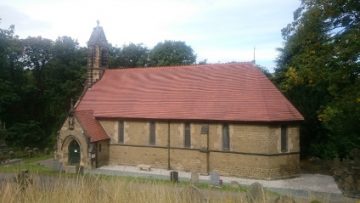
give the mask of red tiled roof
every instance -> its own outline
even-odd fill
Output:
[[[238,63],[234,64],[221,64],[199,65],[172,67],[141,68],[125,69],[110,69],[106,70],[101,80],[88,89],[78,105],[76,110],[93,110],[95,117],[110,118],[170,119],[181,120],[203,120],[261,122],[284,121],[302,121],[303,117],[260,70],[250,63]]]
[[[75,116],[83,129],[86,136],[90,137],[90,142],[97,142],[97,141],[109,139],[109,138],[106,134],[106,133],[102,127],[99,123],[95,118],[93,114],[93,111],[89,110],[85,110],[87,111],[75,111]]]

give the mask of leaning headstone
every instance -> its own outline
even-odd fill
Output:
[[[220,177],[218,173],[216,172],[210,172],[210,184],[215,186],[219,186],[220,184]]]
[[[266,202],[266,197],[265,192],[262,185],[260,183],[256,182],[252,184],[251,183],[250,187],[247,192],[246,195],[248,202],[253,203],[262,202]]]
[[[195,172],[192,172],[191,175],[191,180],[190,180],[192,184],[196,184],[199,183],[199,174]]]
[[[296,201],[292,198],[288,196],[280,196],[276,198],[274,202],[275,203],[296,203]]]
[[[8,154],[11,159],[15,157],[15,155],[14,151],[9,151]]]
[[[31,158],[33,155],[33,150],[29,149],[27,152],[27,156]]]
[[[208,202],[208,200],[203,193],[202,193],[200,189],[193,185],[189,185],[191,186],[185,188],[180,192],[181,200],[181,201],[188,202]]]
[[[49,148],[45,148],[44,151],[45,154],[48,155],[50,151],[49,152]]]
[[[33,147],[33,153],[36,154],[40,151],[39,150],[36,146],[34,149]]]

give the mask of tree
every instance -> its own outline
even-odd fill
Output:
[[[152,66],[161,66],[182,65],[189,65],[195,63],[196,59],[196,55],[193,52],[192,48],[181,41],[166,41],[158,43],[150,52],[149,55],[149,65]]]
[[[52,50],[52,58],[45,67],[44,73],[46,78],[45,83],[44,100],[45,104],[42,108],[42,123],[46,130],[47,135],[51,134],[54,137],[56,133],[61,126],[67,115],[70,105],[72,99],[76,101],[84,87],[86,69],[87,51],[85,48],[81,48],[76,41],[69,37],[64,36],[58,38],[54,43]]]
[[[10,109],[17,110],[16,105],[21,99],[21,91],[26,79],[25,74],[20,61],[21,60],[22,48],[20,40],[14,35],[14,26],[11,25],[9,29],[0,29],[0,121],[8,125],[14,123],[14,116],[10,113]]]
[[[360,119],[359,99],[360,47],[359,41],[360,31],[359,25],[360,19],[360,11],[359,4],[354,0],[303,0],[301,6],[294,13],[294,21],[281,31],[286,42],[284,48],[280,49],[280,56],[277,61],[277,67],[274,80],[280,88],[297,107],[305,117],[305,121],[302,125],[301,131],[302,155],[314,155],[326,158],[337,156],[344,157],[353,147],[360,147],[359,130],[356,126]]]
[[[69,109],[71,97],[75,99],[81,93],[85,76],[86,56],[86,49],[78,47],[77,42],[68,37],[62,37],[55,41],[50,40],[39,37],[35,38],[19,39],[14,35],[14,26],[7,30],[0,29],[0,123],[5,123],[6,129],[1,129],[1,139],[5,139],[8,145],[13,147],[34,146],[41,147],[52,146],[56,133],[66,116],[66,109]]]
[[[137,67],[145,67],[147,62],[148,53],[148,49],[142,44],[137,44],[131,43],[123,46],[122,49],[117,50],[115,49],[117,48],[113,49],[113,53],[116,55],[111,62],[111,67],[128,67],[132,68]]]

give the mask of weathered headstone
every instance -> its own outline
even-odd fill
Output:
[[[28,157],[32,157],[33,155],[33,150],[29,149],[28,151],[27,149],[27,155]]]
[[[220,177],[218,173],[216,172],[210,172],[210,184],[215,186],[219,186],[220,184]]]
[[[175,182],[174,183],[178,182],[178,172],[176,171],[170,171],[170,178],[171,182]]]
[[[190,180],[192,184],[197,184],[199,181],[199,174],[195,172],[192,172],[191,175],[191,180]]]
[[[36,154],[40,151],[39,150],[36,146],[34,149],[33,147],[33,153]]]
[[[249,189],[246,194],[246,195],[248,202],[252,203],[261,202],[266,202],[266,197],[265,192],[262,185],[260,183],[256,182],[252,184],[251,184]]]
[[[48,155],[50,151],[49,148],[45,148],[44,151],[44,153]]]
[[[8,153],[10,159],[11,157],[11,159],[15,157],[15,155],[14,151],[9,151]]]

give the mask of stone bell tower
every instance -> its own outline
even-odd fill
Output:
[[[109,47],[103,28],[99,25],[99,21],[97,21],[97,26],[94,28],[87,45],[88,45],[88,60],[87,81],[87,86],[90,87],[97,81],[101,78],[104,71],[108,66],[108,57]]]

